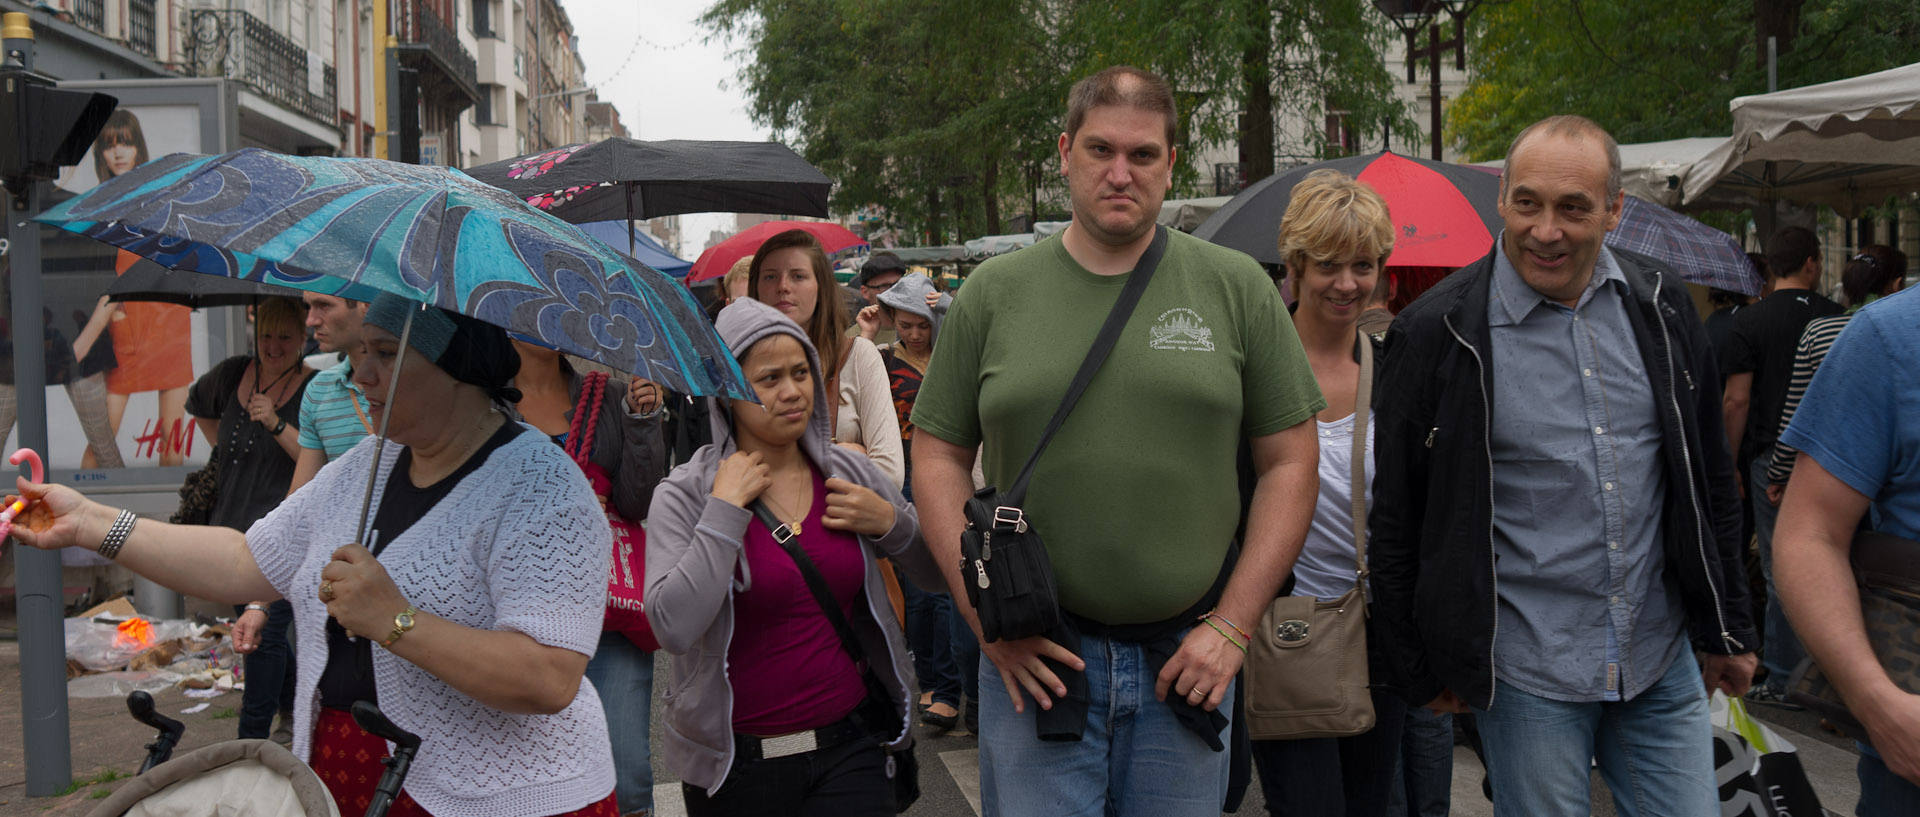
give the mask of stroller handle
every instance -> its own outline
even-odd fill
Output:
[[[352,706],[350,712],[356,723],[364,730],[373,735],[394,743],[397,747],[411,750],[417,749],[421,741],[419,737],[393,724],[384,714],[377,705],[370,701],[356,701]]]
[[[380,761],[386,768],[376,785],[372,798],[365,813],[367,817],[383,817],[400,794],[402,786],[421,741],[419,737],[393,724],[372,701],[360,700],[353,703],[350,713],[357,725],[366,732],[396,744],[393,755]]]
[[[138,772],[143,773],[170,759],[172,751],[184,732],[184,723],[157,713],[152,695],[143,691],[135,691],[127,696],[127,705],[130,713],[138,722],[158,730],[155,740],[145,746],[149,753]]]

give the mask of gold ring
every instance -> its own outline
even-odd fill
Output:
[[[334,594],[331,581],[327,580],[322,582],[319,588],[319,594],[322,601],[330,602],[334,599]]]
[[[1204,697],[1207,693],[1207,691],[1197,687],[1190,689],[1189,696],[1200,696]]]

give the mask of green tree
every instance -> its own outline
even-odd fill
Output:
[[[1447,111],[1447,132],[1474,161],[1500,158],[1511,138],[1527,125],[1550,114],[1579,113],[1597,121],[1623,143],[1727,134],[1733,127],[1727,104],[1733,97],[1767,91],[1764,35],[1777,36],[1779,87],[1788,88],[1838,79],[1920,61],[1920,5],[1908,0],[1517,0],[1480,7],[1472,20],[1468,56],[1473,80]]]
[[[832,204],[840,212],[866,211],[930,244],[1001,232],[1006,211],[1041,214],[1064,210],[1056,143],[1071,82],[1109,64],[1135,64],[1166,76],[1179,93],[1179,145],[1231,144],[1242,139],[1244,122],[1257,177],[1272,170],[1272,111],[1318,124],[1327,112],[1344,112],[1350,128],[1369,134],[1414,128],[1392,93],[1394,81],[1377,55],[1386,33],[1372,9],[1354,0],[963,0],[931,4],[896,0],[719,0],[701,18],[710,31],[739,45],[747,64],[740,77],[753,114],[838,182]],[[1182,163],[1174,193],[1198,193],[1202,181],[1189,163]],[[1325,149],[1324,135],[1315,126],[1299,136],[1317,153]]]

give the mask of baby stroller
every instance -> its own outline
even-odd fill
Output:
[[[317,775],[287,749],[269,740],[234,740],[208,746],[173,759],[171,753],[184,731],[184,724],[155,712],[151,695],[137,691],[128,696],[128,709],[137,721],[159,730],[135,779],[119,788],[90,812],[89,817],[196,817],[203,815],[283,815],[287,817],[341,817],[330,793]],[[362,729],[396,744],[393,755],[382,761],[385,767],[365,817],[383,817],[397,797],[421,739],[393,725],[372,702],[359,701],[350,712]]]

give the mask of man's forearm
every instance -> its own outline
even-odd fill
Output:
[[[1779,592],[1793,627],[1821,669],[1855,706],[1866,705],[1875,694],[1885,692],[1893,685],[1868,643],[1859,596],[1849,559],[1852,532],[1868,502],[1803,453],[1790,480],[1774,542],[1775,573]]]
[[[922,433],[917,435],[911,450],[915,507],[919,517],[923,536],[951,591],[954,609],[963,616],[978,638],[981,632],[976,614],[968,600],[964,577],[958,567],[961,557],[960,536],[965,528],[964,505],[972,494],[971,466],[975,452]]]
[[[1241,556],[1215,610],[1250,633],[1290,572],[1301,551],[1312,518],[1319,489],[1317,442],[1308,423],[1279,433],[1274,441],[1256,441],[1255,455],[1257,479]]]

